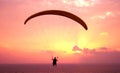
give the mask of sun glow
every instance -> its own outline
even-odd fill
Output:
[[[91,38],[88,36],[83,36],[79,37],[79,40],[77,41],[77,45],[82,49],[86,48],[93,49],[97,47],[100,47],[102,42],[100,43],[101,42],[97,41],[97,39]]]
[[[54,48],[60,50],[68,52],[70,52],[74,45],[74,43],[68,42],[63,40],[55,43],[54,44]]]
[[[81,53],[81,51],[75,51],[75,53]]]

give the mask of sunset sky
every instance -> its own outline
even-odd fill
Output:
[[[0,64],[5,64],[10,63],[8,64],[17,63],[51,63],[52,61],[52,57],[57,56],[58,56],[59,63],[120,63],[120,0],[0,0]],[[88,27],[88,28],[87,32],[81,25],[74,21],[68,18],[61,16],[53,15],[49,15],[41,16],[31,19],[25,26],[24,23],[25,19],[29,17],[31,15],[38,12],[46,10],[62,10],[70,12],[76,15],[85,21]]]

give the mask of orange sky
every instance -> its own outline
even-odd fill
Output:
[[[56,0],[24,0],[11,0],[13,1],[5,0],[0,0],[0,63],[51,63],[51,60],[52,56],[58,56],[59,58],[59,63],[120,63],[120,47],[119,45],[120,41],[119,36],[120,38],[120,20],[119,22],[120,14],[119,8],[120,6],[120,1],[118,0]],[[76,22],[72,20],[65,17],[54,15],[48,15],[34,18],[27,23],[27,25],[23,25],[26,18],[35,13],[45,10],[53,10],[51,9],[64,10],[70,12],[78,16],[83,19],[86,23],[88,27],[87,31],[80,25]]]

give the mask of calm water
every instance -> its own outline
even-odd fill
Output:
[[[76,65],[74,64],[75,65],[71,64],[65,64],[61,65],[63,64],[56,66],[58,67],[53,67],[49,64],[10,64],[12,65],[8,64],[10,65],[6,64],[7,65],[3,64],[5,65],[0,65],[0,73],[120,73],[120,64],[105,64],[107,65],[103,64],[95,64],[97,65],[93,64],[82,64]]]

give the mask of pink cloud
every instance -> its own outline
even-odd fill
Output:
[[[82,49],[83,55],[79,54],[80,62],[81,63],[120,63],[120,51],[115,50],[109,51],[110,48],[102,47],[101,48],[93,49],[92,50],[88,48],[84,48],[83,51]],[[78,54],[77,55],[78,57]],[[87,55],[88,54],[90,55]]]
[[[106,12],[92,16],[91,19],[104,19],[112,17],[115,17],[115,14],[114,13],[110,11],[106,11]]]
[[[79,48],[77,45],[73,47],[72,51],[81,51],[83,49]]]
[[[98,48],[101,50],[105,50],[105,51],[109,49],[105,47]]]
[[[81,51],[84,53],[93,53],[97,50],[93,49],[92,50],[88,48],[85,48]]]
[[[77,7],[87,7],[92,6],[97,2],[94,0],[62,0],[63,2],[64,3],[69,5],[73,5]]]

